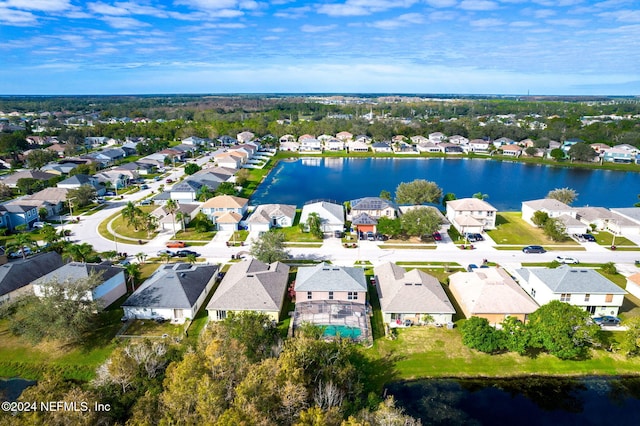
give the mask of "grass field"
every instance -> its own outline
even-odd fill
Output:
[[[398,337],[395,341],[384,338],[376,340],[373,348],[366,350],[370,357],[394,360],[397,379],[413,379],[429,377],[500,377],[538,375],[620,375],[627,374],[636,375],[640,367],[640,359],[635,358],[628,359],[624,356],[602,350],[594,350],[590,359],[579,361],[564,361],[546,354],[540,354],[535,357],[522,356],[512,353],[489,355],[469,349],[463,345],[459,331],[432,327],[411,327],[398,330]]]
[[[600,245],[606,246],[610,246],[614,243],[613,239],[614,235],[609,232],[601,231],[601,232],[593,234],[596,239],[596,242]],[[615,246],[638,246],[634,242],[622,236],[616,235],[615,238]]]
[[[548,244],[558,246],[579,246],[575,241],[571,240],[564,242],[555,242],[546,237],[541,229],[531,226],[522,219],[520,212],[499,212],[496,217],[496,222],[497,230],[486,231],[496,244],[515,245],[543,245]]]

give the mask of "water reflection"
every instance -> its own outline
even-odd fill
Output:
[[[564,378],[529,377],[522,379],[476,379],[454,380],[437,379],[395,383],[388,386],[387,393],[395,396],[398,403],[409,414],[422,420],[423,424],[438,425],[489,425],[516,424],[520,426],[531,425],[601,425],[614,419],[617,423],[626,421],[635,425],[640,415],[640,378],[614,378],[592,377],[578,379]]]

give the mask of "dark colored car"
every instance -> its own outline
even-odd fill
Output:
[[[595,323],[601,326],[619,326],[621,321],[621,319],[617,317],[611,316],[600,316],[602,317],[597,317],[593,319],[594,323]]]
[[[582,234],[582,238],[586,241],[591,242],[596,242],[596,238],[591,234]]]
[[[179,257],[186,257],[190,255],[194,255],[195,257],[199,257],[200,255],[200,254],[194,251],[190,250],[179,250],[176,252],[176,256]]]
[[[432,235],[434,241],[442,241],[442,237],[440,233],[438,232],[434,232]]]
[[[334,233],[335,238],[342,238],[343,236],[343,232],[339,230],[335,230]]]
[[[523,252],[526,253],[546,253],[546,251],[542,246],[534,245],[530,245],[532,246],[527,246],[522,249]]]
[[[485,241],[482,235],[478,233],[469,233],[465,235],[467,236],[466,237],[469,242]]]

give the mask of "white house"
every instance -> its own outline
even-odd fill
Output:
[[[274,227],[279,228],[292,227],[296,213],[296,205],[272,204],[257,205],[257,207],[245,221],[249,231],[253,232],[258,231],[267,231]]]
[[[227,195],[222,195],[211,198],[201,205],[201,211],[213,221],[218,230],[233,231],[238,229],[238,225],[246,213],[248,208],[248,199]]]
[[[535,212],[540,211],[546,213],[551,218],[558,218],[564,215],[569,216],[575,219],[577,216],[578,209],[573,208],[562,202],[554,199],[546,198],[542,199],[533,200],[522,202],[521,213],[522,211],[522,219],[531,225],[536,226],[532,220]]]
[[[333,138],[329,139],[324,142],[325,150],[330,151],[342,151],[345,149],[345,145],[344,141],[336,138]]]
[[[191,265],[186,263],[162,264],[122,305],[126,317],[132,319],[151,319],[159,317],[178,323],[182,323],[188,319],[193,319],[215,283],[218,269],[218,265]]]
[[[101,308],[106,308],[121,297],[125,295],[127,291],[125,279],[124,268],[112,266],[109,264],[96,264],[76,262],[70,262],[34,281],[32,284],[35,295],[40,297],[44,296],[46,292],[46,288],[45,284],[50,284],[62,286],[97,275],[99,283],[89,292],[85,296],[88,300],[97,301]]]
[[[320,217],[322,232],[344,231],[345,214],[343,205],[327,201],[317,201],[308,203],[303,206],[300,219],[300,223],[306,224],[310,214],[315,213]]]
[[[495,229],[496,214],[497,209],[485,201],[475,198],[466,198],[462,199],[452,200],[446,202],[446,217],[451,223],[461,234],[470,233],[480,233],[487,229]]]
[[[469,149],[471,152],[480,153],[485,153],[489,152],[489,147],[490,149],[491,144],[490,142],[482,139],[475,139],[470,141],[469,141],[468,145]]]
[[[322,153],[322,142],[315,138],[305,138],[303,139],[299,139],[300,146],[299,149],[300,152],[313,153]]]
[[[595,316],[606,315],[618,315],[619,309],[622,305],[627,292],[597,272],[593,269],[577,268],[564,265],[558,268],[524,268],[513,271],[520,285],[539,305],[543,305],[551,301],[556,300],[578,306]]]

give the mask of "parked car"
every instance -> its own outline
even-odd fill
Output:
[[[122,266],[126,266],[130,265],[130,261],[126,258],[118,262],[118,265]]]
[[[592,242],[596,242],[596,238],[591,234],[582,234],[582,236],[585,241]]]
[[[19,249],[13,252],[9,253],[8,257],[11,258],[15,259],[23,257],[22,251],[24,251],[24,256],[28,256],[34,253],[33,252],[32,249],[28,247],[24,247],[23,250],[19,250]]]
[[[154,178],[154,182],[155,180],[156,182],[161,180],[161,177],[159,176],[155,176]]]
[[[375,241],[375,234],[372,232],[370,231],[366,233],[366,239],[369,241]]]
[[[166,249],[162,249],[157,252],[157,256],[161,256],[165,254],[169,255],[169,256],[173,257],[177,254],[176,253],[170,250]]]
[[[477,233],[467,233],[466,236],[467,240],[470,242],[484,241],[484,237],[481,234]]]
[[[140,202],[140,205],[150,205],[152,204],[152,200],[150,199],[145,199]]]
[[[39,229],[43,228],[47,224],[44,222],[37,221],[32,224],[32,228],[35,229]]]
[[[442,241],[442,235],[438,232],[437,231],[433,233],[432,236],[435,242],[436,241]]]
[[[334,231],[334,237],[337,238],[342,238],[343,236],[343,232],[339,230],[335,230],[337,231]]]
[[[531,245],[523,248],[522,251],[525,253],[546,253],[546,250],[541,246],[535,245]]]
[[[579,262],[576,258],[567,256],[565,256],[559,255],[561,256],[557,256],[556,259],[559,263],[570,264],[578,264]]]
[[[176,252],[176,256],[179,257],[186,257],[190,255],[194,255],[196,257],[200,257],[200,254],[194,251],[190,250],[179,250]]]
[[[168,184],[174,183],[173,182],[173,180],[169,178],[164,181]]]
[[[140,184],[140,189],[143,190],[147,189],[150,187],[146,184],[142,184],[141,186]]]
[[[112,191],[109,191],[105,192],[105,195],[108,196],[114,196],[116,195],[115,192]]]
[[[184,242],[180,241],[170,241],[165,244],[165,246],[168,248],[182,248],[186,247],[186,244]]]
[[[601,326],[619,326],[621,322],[621,319],[617,317],[611,316],[603,316],[599,317],[593,318],[594,323],[595,323]]]

